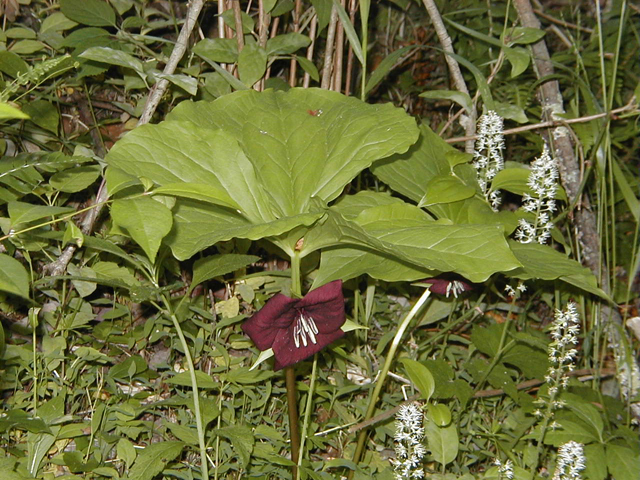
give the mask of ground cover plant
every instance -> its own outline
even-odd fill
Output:
[[[2,478],[165,479],[279,478],[306,479],[636,479],[640,468],[640,371],[637,360],[640,337],[640,164],[638,158],[638,6],[623,0],[608,2],[283,0],[187,2],[132,0],[5,0],[0,6],[3,24],[0,42],[0,357]]]

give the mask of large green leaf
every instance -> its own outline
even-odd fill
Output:
[[[199,202],[188,200],[181,200],[174,209],[174,218],[173,229],[165,239],[176,258],[183,260],[189,258],[194,254],[220,241],[229,240],[233,238],[247,238],[253,240],[280,235],[300,225],[310,226],[322,216],[324,212],[314,212],[291,216],[271,221],[250,220],[237,213],[215,205],[206,205]],[[286,250],[289,255],[293,253],[292,247]]]
[[[168,115],[167,120],[191,121],[202,127],[220,128],[233,134],[260,176],[260,182],[270,197],[273,210],[279,217],[308,211],[313,195],[327,202],[337,197],[348,182],[374,161],[406,150],[418,139],[418,131],[414,120],[403,111],[388,104],[370,105],[338,93],[320,89],[303,89],[293,88],[286,92],[269,90],[261,93],[251,90],[233,93],[211,102],[183,102]]]
[[[342,207],[343,203],[329,209],[327,218],[322,225],[313,229],[305,239],[302,252],[317,250],[321,248],[355,246],[386,255],[390,260],[430,270],[457,272],[474,282],[484,281],[493,273],[515,269],[521,265],[509,250],[502,228],[489,225],[451,225],[434,222],[418,208],[404,203],[396,203],[375,206],[364,210],[353,220],[345,218],[339,213]],[[342,267],[341,271],[349,277],[353,276],[350,267],[359,273],[362,265],[353,262]],[[324,271],[326,263],[320,269],[319,276],[324,278],[332,273]],[[346,202],[347,211],[352,211]]]
[[[456,149],[445,142],[427,126],[423,124],[420,128],[420,138],[406,153],[396,154],[374,164],[371,169],[374,174],[394,190],[409,198],[417,203],[426,195],[428,183],[435,177],[443,175],[450,175],[452,171],[449,162],[446,157],[447,153],[457,153]]]
[[[590,270],[550,247],[534,243],[523,244],[510,239],[509,244],[513,253],[523,267],[508,272],[506,275],[524,280],[532,279],[551,280],[558,279],[605,299],[610,300],[606,293],[597,286],[597,280]]]
[[[415,122],[400,109],[387,105],[370,105],[334,92],[317,89],[292,89],[286,92],[246,90],[222,97],[213,102],[183,102],[159,125],[144,125],[130,133],[113,147],[106,159],[110,167],[134,178],[148,179],[160,187],[162,191],[180,197],[175,204],[173,229],[165,239],[178,259],[184,259],[219,241],[237,237],[253,239],[279,236],[297,227],[311,225],[321,217],[326,203],[337,197],[347,183],[376,159],[404,151],[418,138]],[[296,235],[273,240],[288,253],[292,253],[296,240],[305,233],[298,228]],[[186,193],[177,186],[181,183],[211,186],[211,196],[201,186]],[[120,189],[109,180],[115,177],[107,173],[109,189]]]

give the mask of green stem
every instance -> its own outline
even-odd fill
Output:
[[[367,421],[373,417],[378,398],[382,389],[385,380],[395,356],[395,354],[405,332],[411,321],[430,296],[430,290],[426,289],[410,311],[402,321],[392,341],[383,367],[378,376],[374,390],[371,396],[367,410],[363,421]],[[365,428],[359,433],[358,441],[353,458],[353,462],[357,465],[362,455],[368,432]],[[348,479],[352,479],[353,471],[350,471]]]
[[[310,421],[310,417],[313,404],[313,397],[315,389],[315,385],[317,376],[317,354],[314,354],[310,384],[305,409],[304,419],[303,424],[300,445],[299,453],[297,457],[297,461],[298,469],[295,478],[296,480],[300,480],[300,469],[304,453],[304,448],[307,437],[308,428]]]
[[[298,478],[299,470],[297,466],[300,460],[300,437],[298,420],[297,401],[297,395],[295,381],[295,365],[285,367],[285,380],[287,393],[288,413],[291,444],[291,460],[297,464],[292,467],[292,475],[294,479]],[[300,266],[301,260],[299,251],[295,250],[291,258],[291,297],[302,298],[301,289],[301,277]]]
[[[179,322],[175,314],[171,313],[167,299],[163,297],[168,313],[180,340],[188,366],[193,394],[194,414],[196,422],[197,434],[199,443],[201,467],[201,480],[209,480],[208,461],[206,451],[206,445],[204,429],[200,407],[197,381],[193,361],[190,353],[189,346],[183,332]]]

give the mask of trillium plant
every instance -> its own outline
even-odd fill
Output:
[[[181,102],[160,124],[139,126],[115,144],[107,156],[107,184],[112,203],[111,214],[114,224],[140,246],[153,265],[170,253],[180,261],[196,256],[191,288],[218,275],[212,265],[221,258],[208,250],[219,242],[234,239],[270,242],[290,266],[291,288],[276,295],[242,326],[258,349],[275,357],[274,370],[284,369],[287,387],[293,463],[303,469],[304,443],[312,402],[318,358],[315,354],[344,335],[346,321],[342,282],[365,274],[384,281],[432,280],[424,284],[435,292],[454,296],[497,273],[520,279],[561,280],[600,295],[590,272],[547,246],[508,240],[519,224],[516,212],[494,212],[478,179],[471,157],[446,144],[425,125],[419,126],[404,110],[388,105],[373,105],[326,90],[293,88],[287,91],[239,91],[210,102]],[[300,450],[298,438],[294,365],[314,357]],[[366,414],[370,419],[395,350],[408,324],[428,298],[429,288],[400,324]],[[526,169],[503,169],[491,179],[491,188],[528,193]],[[346,194],[344,188],[367,168],[388,187],[387,191]],[[312,286],[302,276],[301,261],[315,262]],[[366,433],[363,429],[354,460],[357,464]]]
[[[300,300],[279,293],[271,298],[264,307],[243,324],[242,328],[250,337],[259,349],[265,351],[272,348],[275,358],[275,369],[278,370],[297,363],[317,353],[326,346],[343,337],[344,333],[341,328],[345,322],[345,312],[342,282],[338,280],[332,282],[310,292]]]

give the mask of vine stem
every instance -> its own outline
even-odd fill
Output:
[[[427,300],[431,292],[426,288],[424,292],[402,321],[392,341],[383,367],[378,376],[374,390],[371,396],[364,420],[365,422],[373,417],[378,398],[381,392],[385,380],[395,356],[398,347],[407,328],[412,320]],[[368,432],[364,428],[359,434],[358,441],[353,458],[353,462],[357,465],[362,455]],[[349,479],[353,478],[353,469],[349,473]]]
[[[206,444],[199,399],[199,394],[195,368],[188,344],[176,315],[172,313],[167,299],[164,296],[163,299],[168,315],[172,322],[177,333],[182,346],[187,363],[193,393],[194,413],[195,418],[200,452],[201,474],[201,480],[209,480],[208,461],[206,451]]]

